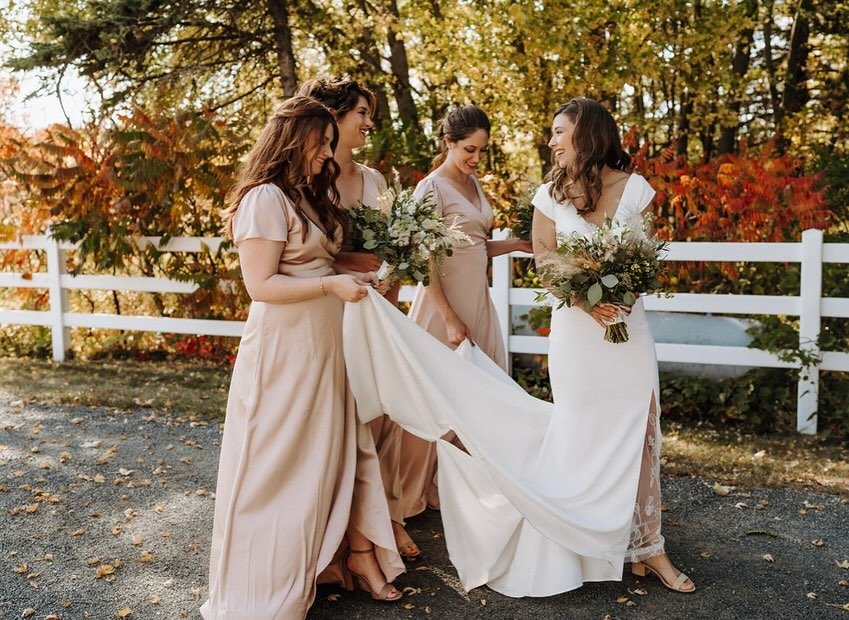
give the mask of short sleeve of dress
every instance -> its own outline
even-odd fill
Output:
[[[532,205],[544,215],[550,219],[554,220],[554,207],[555,203],[553,198],[550,194],[551,182],[541,184],[537,190],[532,200]]]
[[[444,205],[438,188],[433,178],[426,178],[418,183],[414,191],[414,197],[416,200],[420,200],[429,193],[431,194],[431,198],[435,205],[438,212],[441,216],[444,212]]]
[[[628,194],[627,199],[622,202],[627,205],[628,212],[634,215],[640,215],[650,204],[656,193],[655,191],[645,178],[638,174],[634,174],[628,189]]]
[[[371,168],[367,168],[372,177],[377,188],[378,194],[382,194],[386,192],[388,188],[387,183],[383,175],[377,170]]]
[[[279,188],[271,184],[263,184],[251,189],[241,200],[232,221],[233,237],[235,245],[247,239],[257,238],[275,241],[287,241],[288,235],[287,205],[285,196]]]

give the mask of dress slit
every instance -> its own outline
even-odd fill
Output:
[[[661,533],[661,520],[662,510],[660,486],[659,458],[662,438],[660,430],[657,398],[654,390],[651,395],[641,460],[640,472],[629,543],[626,560],[633,562],[639,562],[664,552],[664,539]]]

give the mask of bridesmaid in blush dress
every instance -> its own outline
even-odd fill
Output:
[[[205,620],[304,619],[315,595],[317,577],[333,563],[346,536],[351,550],[336,569],[327,573],[351,586],[351,580],[379,600],[398,600],[402,595],[389,582],[404,569],[395,547],[372,439],[366,427],[358,422],[348,383],[342,348],[343,303],[360,301],[376,278],[374,273],[339,273],[333,262],[342,242],[342,214],[334,184],[339,169],[331,157],[339,135],[331,111],[313,99],[295,96],[278,106],[246,160],[226,211],[227,231],[238,248],[243,276],[252,302],[232,376],[220,456],[210,562],[209,598],[200,609]]]
[[[456,225],[472,239],[470,245],[459,247],[437,268],[432,268],[429,287],[419,285],[410,312],[410,318],[446,345],[455,347],[468,338],[501,367],[506,369],[506,354],[496,312],[490,297],[487,270],[488,258],[515,251],[531,251],[530,241],[512,240],[489,240],[494,215],[475,173],[487,150],[491,127],[487,115],[474,105],[452,108],[439,123],[439,135],[444,149],[435,160],[428,176],[417,185],[415,192],[417,199],[430,193],[442,217],[448,222]],[[428,506],[436,508],[439,503],[435,480],[436,452],[434,444],[404,431],[402,445],[401,475],[405,517],[421,513]]]
[[[339,143],[334,152],[334,158],[340,168],[340,174],[336,182],[340,197],[340,206],[347,210],[361,204],[377,206],[379,197],[388,190],[386,181],[379,171],[355,161],[353,151],[366,145],[366,136],[375,127],[372,119],[377,101],[373,92],[351,78],[325,76],[306,81],[299,90],[299,94],[315,98],[329,108],[335,115],[339,129]],[[402,429],[384,414],[369,423],[374,439],[397,547],[404,558],[416,558],[421,552],[404,529],[404,518],[400,471]],[[357,271],[377,271],[381,262],[372,252],[355,251],[356,241],[348,227],[342,249],[335,260],[338,266]],[[384,295],[393,305],[397,303],[400,284],[395,284]]]

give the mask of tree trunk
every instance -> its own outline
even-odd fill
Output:
[[[781,107],[780,96],[777,85],[777,73],[775,65],[775,60],[773,56],[772,44],[773,14],[774,0],[767,3],[767,13],[763,28],[764,44],[764,63],[766,68],[772,109],[772,115],[776,128],[780,122],[780,113]]]
[[[783,125],[787,116],[800,111],[809,100],[807,64],[809,54],[810,18],[812,11],[812,0],[800,0],[791,30],[787,66],[787,70],[778,121],[777,149],[779,153],[784,153],[789,145],[783,133]]]
[[[690,117],[693,107],[693,95],[686,89],[681,96],[679,116],[675,134],[676,150],[676,155],[686,157],[689,149],[689,136],[691,128]]]
[[[277,54],[282,88],[285,97],[290,97],[296,92],[298,83],[297,72],[297,66],[292,44],[292,36],[289,21],[289,12],[286,0],[267,0],[267,7],[274,24],[273,33],[275,48]]]
[[[740,111],[742,104],[741,89],[745,88],[743,82],[750,65],[750,52],[754,37],[754,30],[753,26],[747,26],[740,34],[732,61],[732,71],[731,96],[726,106],[729,118],[728,124],[722,124],[717,150],[720,155],[736,151],[738,135],[740,124]],[[758,0],[746,0],[745,5],[746,17],[753,23],[758,11]]]
[[[392,86],[400,118],[405,127],[413,129],[416,133],[420,133],[417,110],[412,94],[412,88],[410,84],[408,59],[404,41],[398,38],[394,23],[390,23],[387,29],[387,40],[390,52],[390,63],[393,79]],[[401,20],[396,0],[390,0],[389,7],[394,22]]]

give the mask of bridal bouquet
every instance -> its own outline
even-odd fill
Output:
[[[438,212],[430,192],[420,199],[414,198],[412,189],[402,189],[396,173],[394,185],[378,198],[378,204],[374,206],[361,204],[349,211],[349,219],[355,236],[360,237],[362,249],[373,252],[384,262],[377,274],[381,280],[396,281],[408,276],[425,285],[429,284],[429,262],[433,261],[438,264],[451,254],[456,245],[470,242],[469,237],[454,225],[447,225]]]
[[[557,251],[549,252],[540,262],[541,274],[550,284],[556,297],[561,300],[558,308],[579,303],[588,314],[597,303],[614,304],[621,309],[617,320],[606,327],[604,339],[615,344],[628,341],[628,330],[623,318],[642,293],[660,293],[663,289],[659,277],[663,269],[662,253],[666,250],[667,242],[654,240],[647,236],[645,222],[636,220],[634,225],[624,225],[609,219],[589,237],[574,233],[568,236],[559,236]]]

